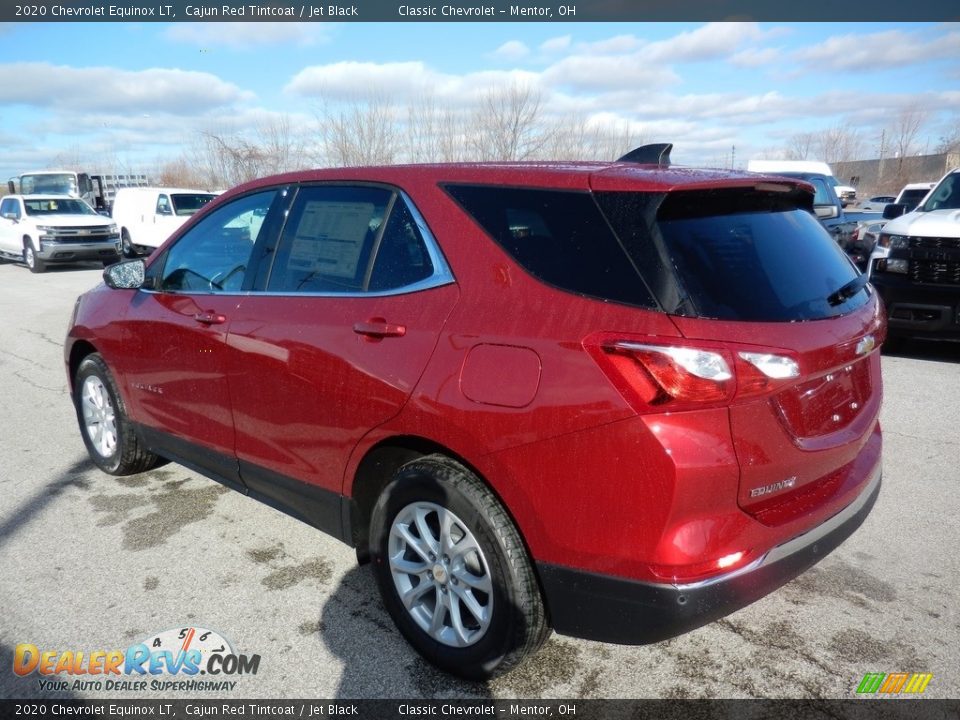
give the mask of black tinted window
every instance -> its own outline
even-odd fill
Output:
[[[579,294],[641,306],[654,306],[652,297],[589,193],[550,190],[507,188],[492,186],[447,186],[447,190],[492,238],[528,272],[547,283]]]
[[[431,276],[434,269],[421,234],[409,210],[399,197],[393,207],[376,251],[374,263],[368,286],[369,291],[383,291],[406,287]]]
[[[857,272],[837,245],[810,213],[802,210],[787,211],[737,213],[728,215],[662,220],[658,222],[659,231],[680,279],[698,315],[711,318],[758,321],[786,321],[824,318],[848,312],[866,302],[866,292],[861,292],[840,305],[832,306],[826,298],[857,276]]]

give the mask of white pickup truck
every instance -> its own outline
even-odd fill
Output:
[[[899,217],[894,216],[907,208],[904,204],[888,205],[883,216],[889,220],[881,230],[878,243],[871,256],[869,273],[872,282],[882,297],[888,312],[888,331],[891,338],[908,336],[947,340],[960,340],[960,168],[950,172],[932,189],[927,192],[922,202],[911,211]]]
[[[42,273],[49,264],[92,260],[102,262],[105,266],[120,260],[120,239],[117,227],[110,219],[99,214],[82,199],[59,195],[7,195],[0,200],[0,257],[24,262],[33,273]]]

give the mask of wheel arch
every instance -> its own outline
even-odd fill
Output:
[[[501,505],[513,524],[528,554],[533,559],[521,526],[503,497],[479,469],[454,450],[435,441],[418,436],[408,435],[398,435],[382,440],[368,450],[359,463],[353,479],[351,496],[345,504],[349,512],[348,523],[349,541],[356,548],[358,560],[362,565],[369,560],[368,539],[372,510],[381,492],[401,466],[411,461],[430,455],[441,455],[462,465],[477,477]]]
[[[71,392],[76,390],[74,385],[76,374],[82,361],[90,355],[98,352],[98,350],[90,341],[83,339],[78,339],[73,344],[70,350],[68,361],[68,376]]]

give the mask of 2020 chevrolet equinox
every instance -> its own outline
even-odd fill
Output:
[[[821,559],[860,526],[878,495],[881,475],[880,356],[886,326],[878,297],[812,215],[812,188],[799,180],[669,166],[669,145],[641,148],[619,162],[455,164],[315,170],[265,178],[234,188],[201,210],[148,259],[119,263],[104,271],[105,282],[78,299],[65,346],[65,360],[82,437],[94,462],[107,473],[123,476],[173,460],[299,518],[355,547],[361,561],[371,560],[385,606],[408,641],[433,664],[464,677],[481,678],[508,670],[541,645],[552,631],[615,643],[650,643],[696,628],[762,597]]]

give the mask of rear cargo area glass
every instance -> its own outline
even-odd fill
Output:
[[[642,202],[628,197],[631,193],[604,193],[599,203],[630,252],[647,252],[656,247],[668,258],[686,301],[673,310],[677,314],[736,321],[799,321],[827,318],[847,313],[867,302],[867,292],[861,291],[841,303],[831,304],[827,298],[859,275],[844,253],[808,210],[799,208],[795,192],[757,192],[748,188],[704,192],[694,191],[669,193],[658,208],[654,222],[641,229],[636,224],[650,222],[631,209],[649,205],[648,195]]]

